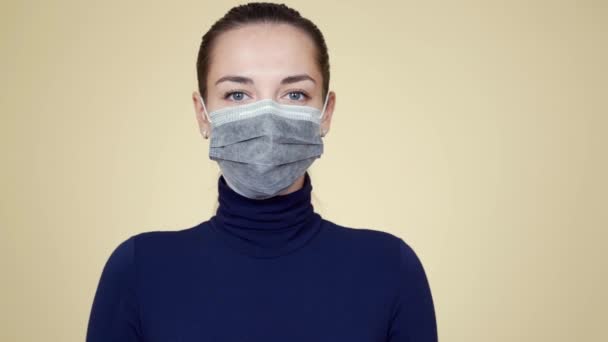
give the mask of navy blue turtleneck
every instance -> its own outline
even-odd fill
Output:
[[[437,327],[432,295],[423,266],[413,249],[399,237],[379,230],[344,227],[324,219],[314,211],[311,201],[312,184],[307,171],[303,187],[292,193],[260,200],[246,198],[232,190],[221,175],[218,180],[219,204],[217,212],[208,220],[191,227],[175,231],[148,231],[131,236],[118,245],[109,257],[103,269],[91,308],[86,335],[86,342],[200,342],[204,341],[249,342],[338,342],[418,342],[437,341]]]

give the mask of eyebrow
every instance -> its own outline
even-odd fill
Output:
[[[252,79],[247,77],[230,75],[222,77],[215,82],[215,86],[221,82],[228,81],[239,83],[248,84],[252,84],[254,83]],[[288,76],[281,81],[281,85],[294,83],[305,80],[309,80],[316,84],[316,82],[313,78],[306,74],[300,74],[298,75]]]

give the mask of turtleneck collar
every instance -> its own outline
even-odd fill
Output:
[[[320,230],[322,218],[314,209],[311,200],[312,183],[308,172],[306,172],[303,187],[286,195],[279,195],[265,199],[252,199],[241,195],[230,188],[222,174],[218,180],[218,192],[219,206],[216,213],[210,220],[213,228],[228,245],[247,255],[259,258],[268,258],[280,256],[296,250],[310,240]]]

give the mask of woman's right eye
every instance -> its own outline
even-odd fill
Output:
[[[225,93],[224,98],[225,99],[226,99],[237,102],[241,101],[244,99],[245,93],[240,91],[231,91],[233,92],[229,92]]]

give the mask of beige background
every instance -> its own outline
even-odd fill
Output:
[[[607,256],[608,130],[607,81],[608,10],[604,1],[302,1],[287,2],[319,25],[328,42],[331,59],[331,88],[337,92],[337,104],[324,155],[312,166],[315,208],[327,219],[346,226],[384,230],[404,238],[414,248],[425,266],[435,301],[441,341],[608,341],[608,269]],[[1,41],[0,204],[1,250],[0,341],[83,341],[90,308],[103,264],[117,244],[136,232],[186,229],[210,217],[215,207],[218,167],[208,157],[207,143],[198,132],[190,98],[196,86],[195,61],[201,35],[236,2],[200,1],[3,1],[0,8]]]

